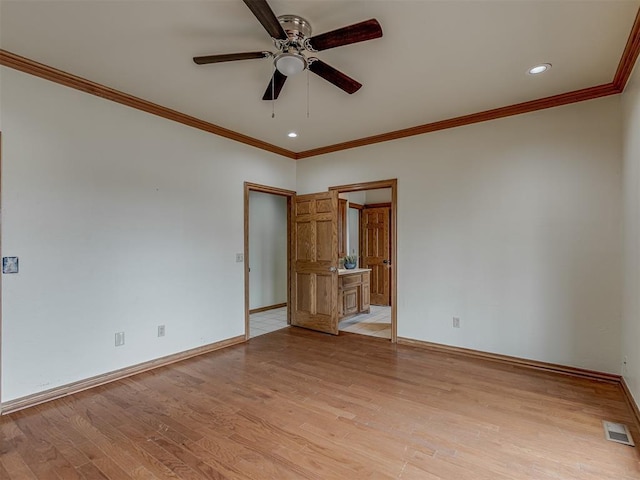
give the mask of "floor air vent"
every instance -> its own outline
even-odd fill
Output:
[[[606,439],[612,441],[620,443],[631,446],[635,446],[629,430],[626,425],[622,424],[605,421],[603,421]]]

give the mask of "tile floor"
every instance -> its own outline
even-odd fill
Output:
[[[362,314],[351,317],[340,322],[338,330],[353,333],[391,339],[391,307],[383,306],[378,306],[372,305],[369,314]]]
[[[339,326],[340,331],[344,331],[354,333],[391,339],[391,307],[371,306],[371,312],[368,314],[363,314],[352,317],[342,321]],[[254,337],[287,327],[286,317],[287,315],[287,307],[280,308],[257,313],[250,315],[250,338]]]
[[[287,307],[283,307],[274,309],[252,314],[250,316],[250,338],[254,337],[287,327]]]

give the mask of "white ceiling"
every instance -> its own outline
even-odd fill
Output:
[[[273,70],[270,59],[197,66],[191,61],[192,56],[274,49],[270,37],[241,0],[126,0],[43,0],[2,0],[0,14],[0,45],[3,49],[244,134],[296,152],[611,82],[640,4],[640,0],[589,0],[425,1],[379,0],[375,1],[269,0],[275,14],[295,13],[310,21],[314,35],[371,18],[377,18],[383,29],[383,38],[317,53],[318,57],[365,85],[351,96],[313,74],[309,75],[310,114],[307,119],[307,73],[289,78],[275,106],[275,118],[271,118],[272,103],[261,100]],[[554,65],[549,72],[539,76],[526,75],[527,68],[544,61]],[[299,137],[292,140],[285,135],[294,129]]]

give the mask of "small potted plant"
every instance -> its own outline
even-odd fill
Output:
[[[349,269],[354,269],[357,265],[358,258],[357,255],[348,255],[343,258],[344,268]]]

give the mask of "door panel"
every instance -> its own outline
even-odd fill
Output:
[[[356,313],[359,311],[359,307],[358,302],[359,291],[358,287],[352,287],[343,291],[343,303],[344,301],[343,310],[345,315],[348,315]]]
[[[296,238],[296,251],[298,260],[310,260],[312,256],[311,246],[308,240],[311,236],[312,232],[310,222],[301,222],[296,224],[295,230]]]
[[[317,315],[323,315],[330,316],[332,313],[331,297],[332,295],[333,275],[328,276],[326,275],[316,275],[316,290],[317,294],[316,311]]]
[[[307,274],[297,274],[296,277],[297,288],[296,303],[296,311],[310,313],[311,309],[311,275]]]
[[[390,305],[390,212],[390,207],[381,207],[369,208],[365,207],[362,212],[361,234],[362,262],[363,268],[371,268],[370,287],[370,303],[376,305]]]
[[[310,212],[311,205],[311,201],[306,201],[302,200],[298,203],[296,203],[296,215],[302,215],[309,214]]]
[[[331,262],[333,258],[334,250],[332,243],[332,238],[336,238],[333,234],[333,222],[330,220],[325,220],[316,222],[317,239],[316,243],[317,247],[317,261],[326,261]],[[337,259],[337,252],[336,254],[335,253]]]
[[[294,250],[292,254],[292,278],[294,282],[292,289],[293,301],[292,324],[298,326],[338,335],[338,273],[337,222],[338,202],[337,191],[297,196],[294,200],[293,230],[295,237],[293,241]]]
[[[332,206],[332,199],[328,198],[326,199],[320,199],[316,200],[316,213],[331,213],[332,211],[336,211],[337,213],[337,207]]]

